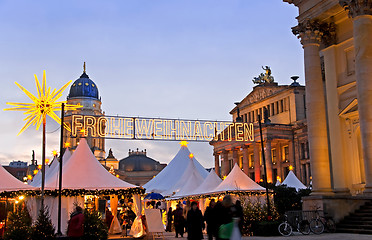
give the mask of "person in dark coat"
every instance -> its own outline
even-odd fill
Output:
[[[212,199],[204,214],[204,220],[206,221],[207,225],[207,230],[208,238],[209,240],[213,240],[213,237],[218,238],[217,218],[216,210],[215,207],[216,203],[214,199]]]
[[[222,224],[232,223],[233,213],[234,215],[233,206],[232,200],[230,195],[226,195],[223,200],[222,202],[218,202],[215,207],[216,208],[217,222],[217,229],[219,229]],[[223,240],[223,238],[218,237],[218,239]]]
[[[183,210],[180,204],[177,204],[177,205],[176,209],[172,213],[174,217],[174,223],[176,234],[175,238],[176,237],[177,239],[179,234],[182,238],[183,237],[185,224],[185,220],[183,214]]]
[[[77,240],[82,239],[82,238],[84,234],[84,215],[81,207],[80,206],[76,206],[75,211],[70,215],[70,219],[68,223],[67,236],[71,239],[75,239]]]
[[[241,201],[239,200],[237,200],[235,204],[235,212],[234,217],[235,217],[239,219],[238,224],[239,229],[241,234],[242,234],[243,224],[244,220],[243,215],[243,209],[241,205]]]
[[[172,224],[173,218],[172,207],[169,207],[169,209],[167,213],[167,223],[166,230],[167,232],[171,232],[172,230]]]
[[[202,231],[204,228],[204,221],[202,213],[198,207],[196,202],[192,202],[191,204],[191,208],[188,212],[187,217],[187,224],[188,240],[199,240],[203,239],[203,235]]]

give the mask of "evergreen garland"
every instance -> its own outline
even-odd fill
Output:
[[[30,235],[31,237],[32,230],[31,223],[32,225],[32,220],[30,216],[26,205],[24,204],[19,204],[17,207],[16,211],[10,213],[6,230],[4,234],[4,240],[31,240]]]
[[[85,209],[84,214],[84,233],[83,240],[104,240],[108,239],[108,229],[105,223],[103,222],[99,212],[98,211]]]
[[[45,207],[40,209],[39,215],[37,220],[32,230],[32,235],[31,239],[34,240],[51,240],[55,239],[55,228],[51,221],[49,212],[48,207]]]

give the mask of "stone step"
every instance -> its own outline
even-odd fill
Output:
[[[364,217],[352,216],[348,216],[344,218],[344,221],[372,221],[372,217]]]
[[[357,220],[359,221],[354,220],[356,221],[343,221],[336,225],[348,224],[361,225],[372,225],[372,221],[365,221]]]
[[[371,230],[369,229],[362,229],[346,228],[337,228],[337,230],[335,231],[342,233],[348,233],[365,234],[371,234],[372,236],[372,228]]]
[[[367,229],[372,230],[372,224],[357,224],[347,223],[337,224],[337,229],[340,228],[348,228],[363,229]]]

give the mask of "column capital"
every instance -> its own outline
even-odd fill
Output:
[[[303,46],[310,44],[319,46],[322,43],[328,46],[334,44],[336,39],[336,28],[334,22],[328,23],[323,23],[317,20],[307,19],[301,22],[296,26],[292,28],[292,33],[300,39]]]
[[[345,10],[347,12],[348,12],[349,17],[352,18],[363,15],[372,15],[372,0],[340,0],[339,3]]]

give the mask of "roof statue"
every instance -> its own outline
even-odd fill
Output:
[[[271,70],[269,66],[265,66],[265,69],[262,65],[262,69],[265,70],[265,74],[263,73],[261,73],[258,77],[254,77],[252,81],[253,81],[254,84],[259,84],[259,85],[267,83],[272,83],[274,82],[274,78],[271,74]]]

